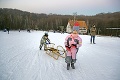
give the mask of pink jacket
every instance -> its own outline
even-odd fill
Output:
[[[78,34],[72,34],[72,33],[66,37],[65,40],[65,46],[71,47],[72,45],[76,45],[76,48],[78,48],[82,46],[82,40],[79,36]]]

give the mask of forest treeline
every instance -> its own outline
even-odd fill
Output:
[[[65,15],[55,14],[49,13],[51,14],[39,13],[41,14],[35,13],[31,13],[26,11],[22,11],[17,9],[4,8],[0,8],[0,30],[2,30],[8,27],[9,27],[10,30],[17,30],[19,29],[24,30],[29,28],[30,29],[47,30],[61,30],[60,27],[60,26],[64,26],[64,29],[62,30],[66,30],[67,24],[69,19],[73,19],[75,17],[72,15]],[[88,32],[90,28],[94,23],[96,26],[98,34],[107,35],[120,35],[120,12],[115,12],[113,13],[100,13],[92,16],[80,15],[76,15],[76,19],[78,20],[82,20],[86,22],[88,27]]]

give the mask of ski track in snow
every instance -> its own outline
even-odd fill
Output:
[[[39,50],[39,48],[40,40],[44,33],[43,31],[31,31],[31,33],[29,33],[25,31],[17,32],[19,31],[10,31],[10,35],[5,32],[0,31],[0,80],[120,80],[120,38],[115,37],[103,36],[96,36],[96,44],[90,44],[90,36],[88,35],[80,35],[83,41],[82,47],[80,47],[78,52],[77,55],[77,61],[75,65],[76,69],[69,68],[71,69],[69,70],[66,69],[66,64],[64,58],[60,58],[57,60],[53,59],[53,58],[46,54],[44,50]],[[56,44],[54,45],[56,46],[60,45],[64,47],[64,43],[65,37],[69,34],[65,33],[66,34],[55,33],[49,32],[49,37],[52,43]]]

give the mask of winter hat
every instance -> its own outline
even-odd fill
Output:
[[[48,33],[45,33],[45,36],[48,36]]]
[[[74,24],[74,26],[79,26],[79,23],[76,21]]]
[[[77,31],[78,34],[79,32],[79,23],[77,21],[74,23],[73,30],[73,31]]]

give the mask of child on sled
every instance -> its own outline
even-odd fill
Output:
[[[67,70],[69,70],[71,64],[72,69],[75,69],[74,63],[76,63],[76,55],[78,51],[79,47],[81,47],[82,43],[82,40],[79,36],[79,26],[73,26],[73,30],[72,33],[65,38],[65,45],[67,53],[66,56],[65,61],[67,64]]]
[[[48,37],[48,33],[45,33],[42,37],[40,41],[40,46],[39,47],[41,51],[43,44],[44,46],[44,50],[46,50],[47,46],[47,44],[50,44],[50,39]]]

